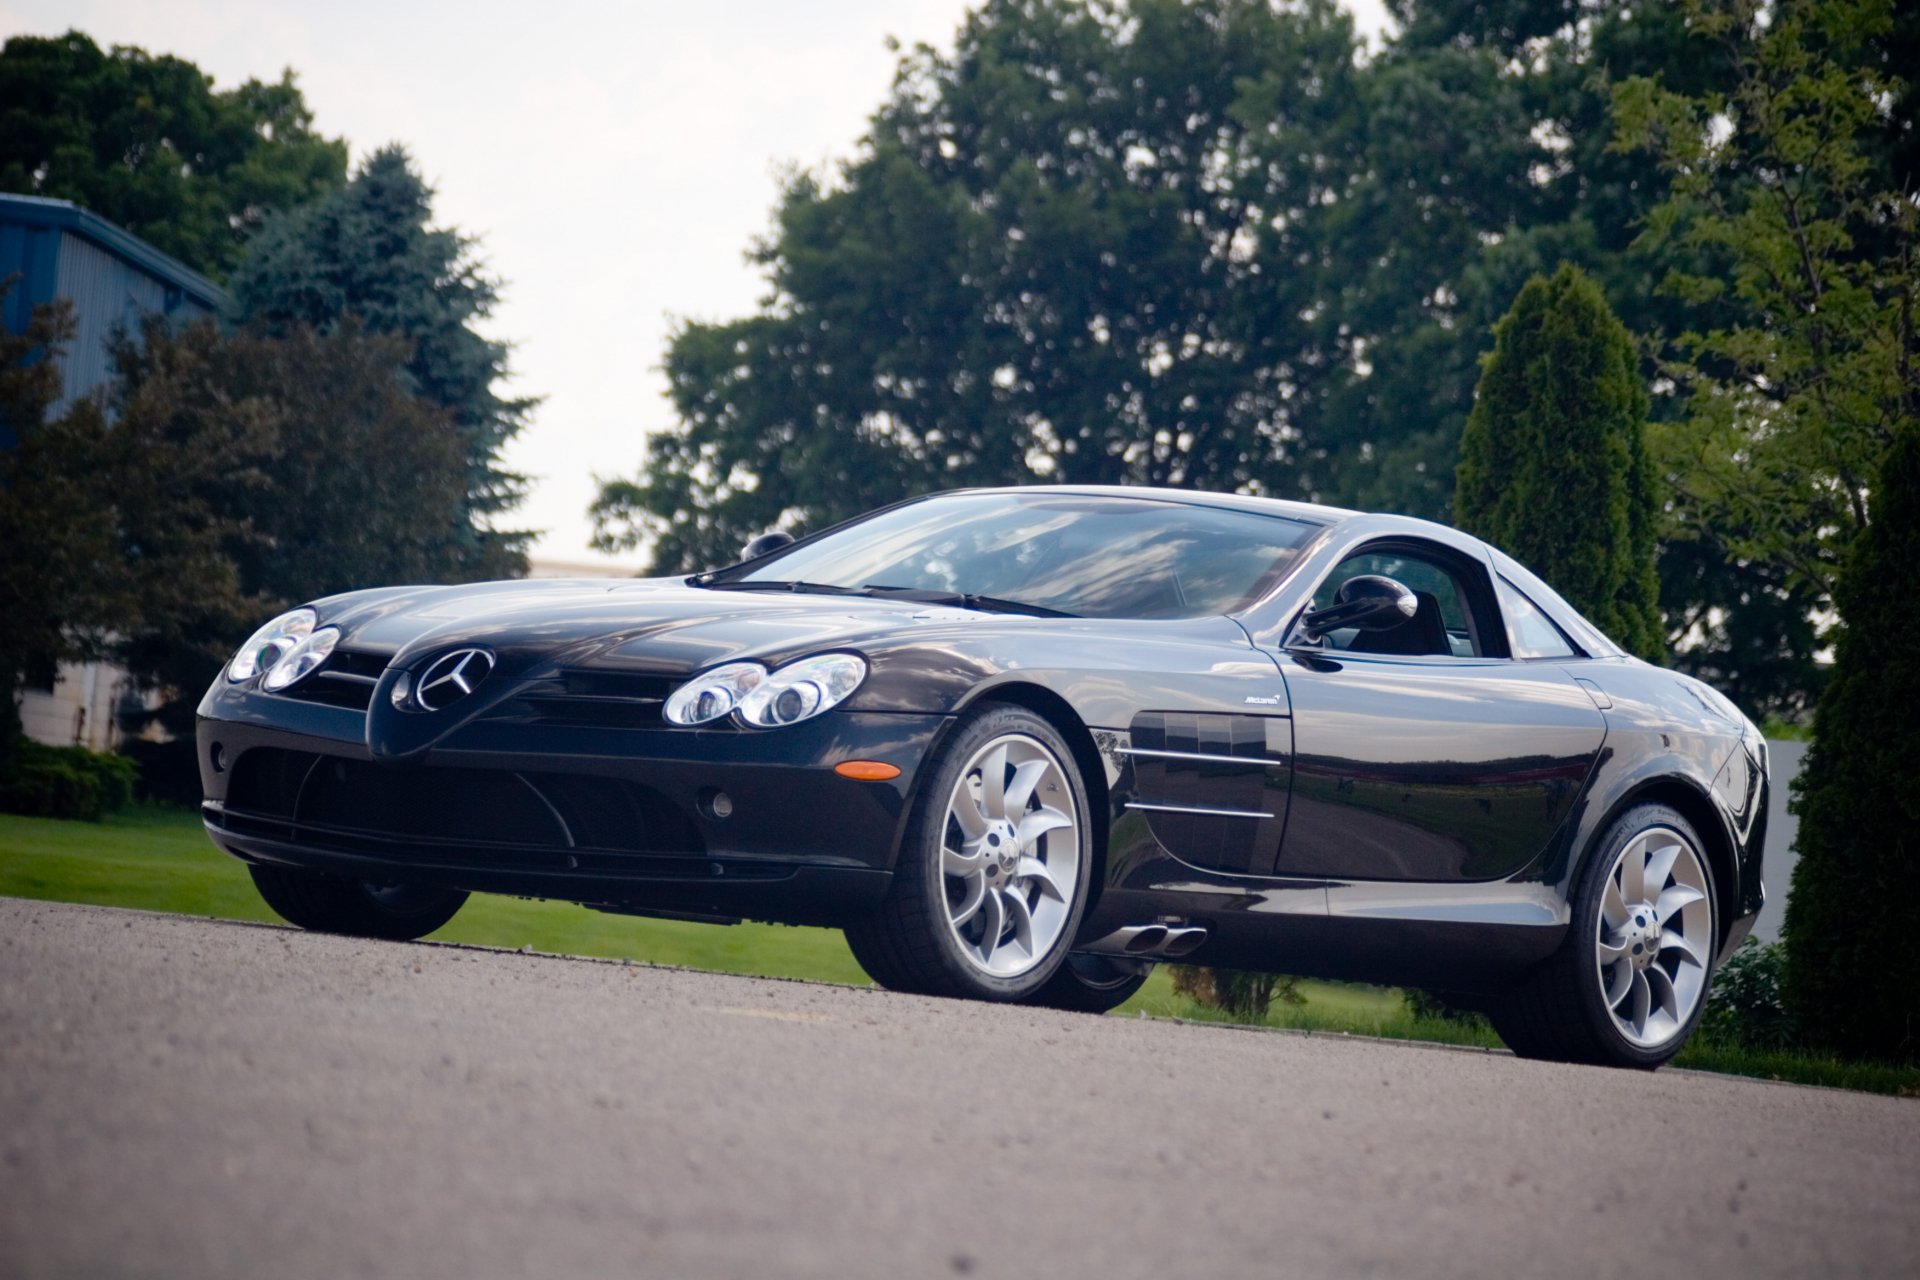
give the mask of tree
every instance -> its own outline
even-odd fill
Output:
[[[93,461],[106,439],[106,422],[97,405],[82,400],[51,421],[47,414],[62,392],[57,360],[74,333],[70,310],[64,303],[35,308],[21,334],[0,331],[0,760],[4,760],[19,737],[17,701],[24,681],[51,681],[60,662],[94,656],[104,648],[107,632],[130,608],[111,502]],[[0,298],[10,288],[0,281]]]
[[[1658,157],[1670,180],[1667,199],[1650,215],[1647,243],[1701,251],[1729,265],[1724,271],[1673,270],[1662,288],[1691,307],[1699,323],[1678,335],[1662,369],[1686,394],[1686,417],[1654,435],[1658,461],[1675,479],[1681,521],[1716,533],[1737,557],[1778,567],[1787,583],[1829,598],[1850,544],[1868,524],[1871,478],[1900,421],[1914,417],[1920,394],[1912,302],[1920,280],[1919,214],[1910,191],[1887,188],[1886,133],[1902,87],[1875,57],[1875,44],[1892,30],[1887,0],[1692,0],[1685,12],[1705,46],[1722,49],[1738,74],[1732,91],[1686,94],[1635,76],[1614,89],[1620,148],[1645,148]]]
[[[1494,330],[1495,345],[1486,362],[1462,440],[1455,499],[1457,525],[1499,545],[1541,575],[1617,643],[1653,661],[1664,659],[1655,557],[1656,498],[1645,446],[1646,393],[1633,340],[1589,277],[1565,265],[1550,279],[1537,277],[1527,284]]]
[[[682,325],[665,360],[680,426],[652,435],[643,479],[606,486],[596,507],[603,546],[651,542],[662,569],[730,560],[744,537],[780,521],[826,522],[919,489],[1015,481],[1192,484],[1309,496],[1367,445],[1323,418],[1331,395],[1365,373],[1367,348],[1332,304],[1351,267],[1329,248],[1364,159],[1364,112],[1350,19],[1324,0],[1282,10],[1249,0],[1134,0],[1130,3],[992,0],[969,18],[950,57],[922,47],[903,59],[893,94],[874,116],[863,153],[831,180],[800,174],[787,189],[773,236],[755,253],[773,285],[761,313],[729,323]],[[1409,294],[1427,277],[1418,252],[1410,252]]]
[[[497,577],[524,573],[524,546],[529,534],[496,530],[491,521],[521,501],[525,480],[499,467],[499,452],[524,425],[534,400],[502,398],[495,385],[508,374],[506,344],[483,337],[474,326],[492,313],[499,287],[476,260],[474,242],[449,229],[430,227],[432,191],[413,170],[405,151],[394,145],[371,155],[343,190],[267,222],[231,281],[233,320],[271,336],[306,328],[324,335],[356,322],[373,335],[395,335],[410,346],[405,366],[413,392],[450,413],[463,441],[468,471],[464,533],[469,548],[466,563]]]
[[[353,320],[324,335],[298,326],[275,338],[247,330],[225,335],[209,323],[172,331],[157,319],[118,349],[114,454],[147,467],[144,482],[118,493],[117,511],[129,563],[198,566],[183,589],[172,574],[140,573],[140,611],[121,648],[129,669],[146,684],[175,693],[160,714],[176,731],[190,726],[192,705],[240,640],[265,617],[306,600],[367,586],[406,582],[473,580],[494,567],[473,545],[466,517],[466,455],[451,413],[409,392],[406,344],[395,337],[366,334]]]
[[[1836,643],[1833,671],[1818,708],[1815,736],[1795,788],[1799,856],[1787,905],[1785,990],[1790,1009],[1815,1039],[1843,1053],[1906,1060],[1920,1059],[1920,918],[1912,888],[1920,857],[1920,792],[1913,782],[1913,763],[1920,751],[1920,718],[1914,715],[1913,689],[1920,678],[1920,417],[1903,422],[1873,484],[1873,515],[1852,546],[1834,598],[1846,623]]]
[[[287,209],[340,187],[346,176],[347,144],[319,135],[291,70],[273,84],[254,80],[222,92],[191,62],[122,45],[103,52],[87,35],[72,30],[60,37],[15,36],[0,54],[0,190],[71,200],[114,222],[217,280],[239,261],[249,236],[272,211]]]

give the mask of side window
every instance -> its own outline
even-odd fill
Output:
[[[1503,577],[1496,577],[1496,588],[1511,637],[1513,656],[1520,659],[1564,658],[1576,656],[1575,648],[1549,617],[1526,596]]]
[[[1466,588],[1459,575],[1440,560],[1397,548],[1358,553],[1341,562],[1317,588],[1311,607],[1315,609],[1331,606],[1341,585],[1354,576],[1379,575],[1396,580],[1414,592],[1420,601],[1420,611],[1405,624],[1383,631],[1340,630],[1326,635],[1323,647],[1339,651],[1417,656],[1476,656],[1486,652],[1479,640]]]

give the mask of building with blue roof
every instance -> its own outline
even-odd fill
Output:
[[[63,397],[52,409],[56,416],[67,403],[105,385],[112,377],[109,347],[115,333],[135,331],[147,315],[162,315],[186,322],[218,316],[227,297],[215,283],[111,222],[66,200],[0,193],[0,278],[18,276],[0,308],[0,320],[9,332],[22,332],[34,307],[64,298],[72,303],[78,330],[62,361]]]
[[[115,224],[66,200],[0,193],[0,279],[16,277],[0,308],[0,321],[11,333],[23,332],[34,308],[61,298],[71,303],[77,332],[59,360],[63,392],[50,411],[55,417],[76,399],[105,389],[112,378],[111,343],[118,333],[136,332],[146,317],[160,315],[185,323],[217,317],[227,297],[213,282]],[[26,690],[19,708],[23,725],[32,738],[55,745],[79,744],[103,751],[118,745],[120,713],[143,709],[147,703],[122,670],[107,664],[66,664],[52,686]],[[0,448],[10,447],[12,431],[0,422]]]

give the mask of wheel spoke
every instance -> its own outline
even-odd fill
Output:
[[[1674,870],[1675,863],[1683,849],[1679,843],[1673,843],[1650,853],[1647,860],[1644,878],[1645,894],[1650,898],[1657,898]]]
[[[986,883],[984,875],[970,877],[966,881],[963,899],[957,907],[950,907],[950,916],[953,926],[957,929],[970,921],[979,910],[986,895]]]
[[[1605,998],[1607,1005],[1618,1014],[1618,1008],[1631,991],[1634,973],[1632,965],[1623,961],[1615,965],[1609,978]]]
[[[1025,880],[1035,885],[1043,895],[1063,903],[1067,900],[1045,865],[1033,857],[1022,857],[1017,864],[1014,874],[1016,878]]]
[[[1643,845],[1629,849],[1621,863],[1620,880],[1620,893],[1628,905],[1637,904],[1645,900],[1646,851]]]
[[[1638,1036],[1644,1036],[1651,1009],[1652,993],[1644,971],[1635,971],[1632,981],[1629,1018],[1634,1034]]]
[[[1605,941],[1601,941],[1596,944],[1596,952],[1600,965],[1604,967],[1623,960],[1626,954],[1626,949],[1623,945]]]
[[[1006,775],[1008,751],[1007,743],[1001,742],[990,752],[981,763],[981,807],[988,819],[1004,819],[1007,815],[1007,779]]]
[[[1006,924],[1006,912],[1003,895],[998,892],[985,893],[981,909],[982,930],[978,943],[978,951],[983,963],[990,963],[999,946],[1000,938]]]
[[[1007,816],[1023,815],[1038,785],[1051,767],[1047,760],[1035,760],[1022,763],[1016,767],[1013,779],[1007,788],[1005,796],[1005,808]]]
[[[1042,808],[1026,815],[1021,819],[1016,829],[1016,836],[1020,849],[1030,849],[1038,838],[1050,831],[1071,827],[1074,821],[1068,816],[1052,808]]]
[[[1619,930],[1625,925],[1628,915],[1626,905],[1619,888],[1611,876],[1607,880],[1602,906],[1602,920],[1609,930]]]
[[[1011,888],[999,891],[1004,903],[1005,913],[1012,926],[1012,940],[1017,942],[1030,957],[1035,953],[1032,915],[1023,894]]]
[[[1643,972],[1649,989],[1652,1008],[1666,1013],[1677,1024],[1680,1020],[1680,1007],[1678,994],[1668,974],[1658,964],[1651,964]]]
[[[1704,899],[1705,895],[1699,890],[1687,885],[1677,884],[1664,890],[1659,896],[1656,906],[1656,911],[1662,922],[1671,921],[1684,907]]]
[[[1705,970],[1705,959],[1697,945],[1690,939],[1681,934],[1673,932],[1664,932],[1661,941],[1660,952],[1678,951],[1684,963],[1689,963],[1698,968]]]
[[[942,849],[942,872],[947,875],[961,877],[970,877],[980,874],[983,869],[983,861],[978,853],[969,853],[945,845]]]
[[[988,819],[982,809],[980,801],[972,792],[971,788],[963,784],[957,789],[950,808],[951,815],[959,827],[966,841],[975,842],[984,837],[988,829]]]

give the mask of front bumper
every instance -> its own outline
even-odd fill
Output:
[[[367,712],[223,689],[204,702],[197,737],[204,791],[203,818],[215,844],[235,857],[387,882],[418,882],[626,909],[818,924],[843,924],[871,910],[884,895],[920,766],[950,721],[937,715],[837,711],[778,731],[535,725],[478,719],[452,729],[427,750],[397,762],[379,758],[367,747]],[[834,764],[856,759],[884,761],[902,772],[888,782],[854,781],[833,773]]]

